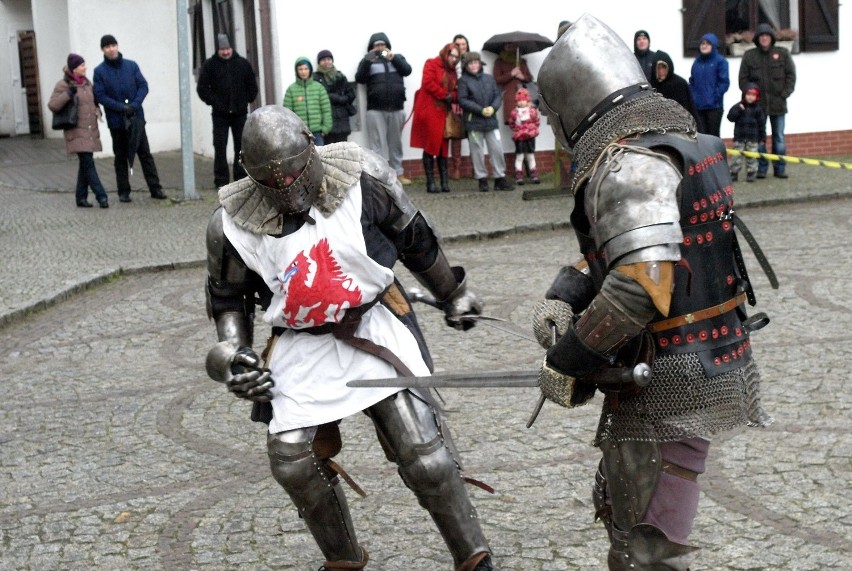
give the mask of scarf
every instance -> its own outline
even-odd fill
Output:
[[[318,68],[318,72],[324,76],[326,81],[329,85],[333,84],[337,73],[337,71],[334,65],[327,68],[320,66]]]

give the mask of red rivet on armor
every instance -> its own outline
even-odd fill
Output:
[[[693,205],[693,209],[696,211],[700,210],[700,206],[699,202],[695,202]]]
[[[707,222],[708,218],[708,214],[705,212],[701,214],[700,217],[701,222]]]
[[[683,244],[686,246],[690,246],[692,243],[692,238],[689,236],[684,235]]]
[[[696,224],[698,221],[698,217],[695,215],[694,215],[689,218],[689,223],[692,224]]]
[[[714,360],[714,364],[718,366],[721,365],[721,359],[717,357]]]
[[[691,333],[690,333],[686,335],[686,339],[687,343],[693,343],[695,339],[695,335]]]
[[[714,328],[711,332],[711,335],[713,339],[717,339],[719,335],[718,329]]]
[[[731,229],[731,223],[728,221],[724,221],[722,225],[723,230],[728,231]]]
[[[741,337],[743,334],[742,328],[740,327],[736,327],[735,330],[735,334],[737,337]]]
[[[734,282],[734,276],[730,275],[729,274],[726,278],[726,281],[728,285],[732,285]]]
[[[669,341],[666,337],[662,337],[658,339],[658,343],[660,347],[666,347],[669,345]]]
[[[676,335],[672,336],[672,343],[676,345],[680,345],[682,341],[682,339],[680,335]]]
[[[705,235],[705,239],[709,242],[711,242],[713,239],[713,233],[710,231],[708,231]]]
[[[698,244],[703,244],[704,242],[704,236],[700,234],[696,236],[695,239]]]
[[[708,337],[708,332],[705,330],[703,330],[699,332],[698,337],[699,335],[699,340],[704,341],[706,341]]]
[[[700,201],[701,206],[702,208],[706,208],[708,204],[707,200],[706,198],[702,198]]]
[[[728,327],[724,325],[720,327],[720,332],[722,336],[728,335],[729,331]]]
[[[722,357],[723,362],[727,363],[730,362],[730,356],[727,354],[723,354]]]

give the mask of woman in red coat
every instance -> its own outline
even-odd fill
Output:
[[[456,66],[459,56],[458,48],[452,43],[448,43],[442,48],[437,57],[427,60],[424,65],[420,89],[415,94],[410,147],[423,149],[423,161],[427,184],[427,193],[450,192],[448,184],[448,157],[449,139],[444,139],[444,128],[447,115],[457,103],[456,85],[457,81]],[[435,156],[437,160],[441,185],[440,189],[435,185],[434,174]]]

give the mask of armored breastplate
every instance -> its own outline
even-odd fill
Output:
[[[659,134],[648,134],[629,144],[668,152],[679,156],[683,165],[679,209],[683,240],[680,246],[682,260],[676,264],[675,284],[668,318],[658,314],[651,324],[722,305],[738,295],[742,281],[734,260],[734,226],[730,218],[734,202],[734,193],[728,170],[725,147],[718,138],[703,135],[691,140]],[[688,316],[684,324],[654,333],[658,354],[697,353],[709,377],[739,367],[750,356],[749,337],[742,325],[745,314],[742,308],[734,308],[705,319],[691,321]],[[577,193],[571,219],[581,250],[589,264],[591,277],[599,288],[608,271],[603,251],[597,249],[583,207],[583,190]]]

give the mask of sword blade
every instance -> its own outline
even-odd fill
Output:
[[[416,377],[399,377],[379,379],[361,379],[348,381],[346,386],[359,388],[376,387],[425,388],[498,388],[503,387],[514,388],[539,386],[539,371],[527,370],[523,371],[475,372],[465,372]]]

